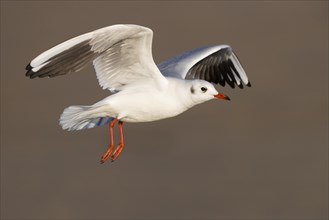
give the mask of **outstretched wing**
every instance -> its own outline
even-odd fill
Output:
[[[231,47],[227,45],[219,45],[217,46],[212,46],[197,48],[174,57],[159,64],[158,67],[163,75],[173,77],[184,79],[190,77],[194,79],[201,79],[224,86],[227,82],[233,89],[236,85],[243,89],[243,84],[250,86],[249,80],[237,57],[233,52]]]
[[[123,86],[145,78],[152,78],[159,82],[166,80],[160,72],[154,62],[152,55],[152,42],[153,32],[148,28],[136,25],[114,25],[84,34],[66,41],[46,51],[35,58],[31,62],[26,68],[27,71],[26,76],[31,78],[40,77],[53,77],[79,71],[89,63],[93,61],[94,66],[99,83],[103,89],[120,90]]]

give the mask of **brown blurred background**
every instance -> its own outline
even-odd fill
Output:
[[[160,219],[328,219],[328,1],[281,1],[277,2],[243,1],[183,1],[179,2],[95,1],[1,1],[1,219]],[[108,145],[108,126],[77,132],[64,132],[58,124],[59,115],[66,106],[78,104],[91,104],[107,96],[109,92],[101,90],[91,66],[80,73],[58,78],[30,80],[24,76],[24,68],[38,54],[67,39],[102,27],[119,23],[134,23],[152,28],[154,32],[154,58],[157,63],[176,54],[192,48],[212,44],[230,44],[238,55],[252,83],[252,87],[244,89],[217,88],[231,97],[231,101],[212,101],[196,107],[175,118],[150,123],[124,124],[126,146],[120,158],[114,163],[99,164],[99,160]]]

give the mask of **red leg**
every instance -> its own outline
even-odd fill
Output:
[[[111,157],[112,162],[116,160],[122,151],[124,146],[124,141],[122,127],[123,122],[121,121],[119,121],[118,124],[118,126],[120,134],[120,140],[119,144],[115,150],[112,156]]]
[[[117,119],[116,118],[112,120],[109,124],[109,129],[110,141],[110,145],[109,143],[108,148],[107,150],[102,157],[100,162],[103,163],[107,160],[107,159],[112,153],[114,149],[113,131],[113,127],[116,122],[117,122]]]

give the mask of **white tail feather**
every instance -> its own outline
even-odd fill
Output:
[[[106,124],[110,122],[112,119],[111,117],[95,117],[94,110],[93,112],[94,108],[93,106],[71,106],[67,108],[66,108],[62,114],[60,118],[60,125],[61,125],[63,129],[71,131],[74,130],[79,130],[88,128],[92,128],[96,126],[101,126]]]

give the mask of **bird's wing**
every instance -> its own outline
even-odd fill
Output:
[[[250,86],[249,80],[237,57],[230,46],[226,45],[218,45],[216,46],[211,46],[194,49],[173,57],[159,64],[158,67],[163,75],[173,77],[185,79],[189,77],[195,79],[201,79],[224,86],[227,82],[233,89],[236,85],[243,89],[243,84]]]
[[[124,86],[142,79],[151,78],[160,83],[166,81],[165,77],[161,74],[154,62],[152,55],[152,41],[153,33],[151,29],[136,25],[114,25],[84,34],[66,41],[44,52],[31,61],[31,62],[26,68],[27,72],[25,75],[31,78],[40,77],[53,77],[79,71],[93,60],[93,63],[100,86],[104,89],[119,90]]]

